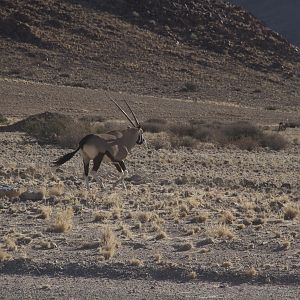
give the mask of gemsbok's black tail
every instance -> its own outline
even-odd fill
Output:
[[[59,166],[70,160],[80,149],[80,147],[78,147],[75,151],[68,153],[64,155],[55,161],[53,162],[52,163],[53,166]]]

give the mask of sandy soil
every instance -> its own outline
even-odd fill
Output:
[[[300,295],[300,290],[298,286],[282,285],[258,285],[252,284],[230,285],[223,283],[217,283],[197,282],[183,283],[168,281],[162,281],[127,279],[114,280],[108,279],[73,277],[24,276],[13,276],[5,275],[1,277],[3,284],[0,295],[4,299],[10,300],[17,299],[107,299],[179,299],[236,299],[240,300],[249,299],[257,300],[262,299],[299,299]],[[14,293],[10,292],[14,289]]]
[[[299,129],[288,129],[284,134],[291,142],[290,148],[279,152],[264,150],[251,152],[234,149],[219,148],[209,144],[200,144],[198,149],[156,150],[151,146],[153,141],[159,137],[154,134],[148,134],[150,148],[136,147],[127,162],[130,178],[127,182],[127,192],[120,186],[113,189],[112,184],[116,175],[111,165],[102,165],[100,174],[105,179],[106,189],[102,190],[95,181],[89,193],[83,184],[81,160],[78,156],[54,172],[48,163],[67,151],[50,146],[40,146],[32,139],[22,133],[1,133],[1,184],[14,185],[22,189],[41,190],[45,199],[33,201],[19,198],[2,198],[0,227],[2,251],[7,257],[0,265],[0,272],[8,280],[1,292],[9,299],[8,289],[15,281],[24,280],[24,287],[15,293],[31,293],[33,298],[68,294],[72,296],[72,284],[75,276],[81,283],[74,289],[84,290],[85,283],[92,286],[86,297],[92,299],[99,289],[97,282],[101,278],[107,284],[101,287],[105,293],[120,281],[120,286],[114,292],[128,300],[137,297],[123,291],[133,289],[153,298],[157,297],[156,289],[151,289],[152,282],[162,286],[160,298],[169,299],[171,291],[175,290],[179,298],[199,299],[198,288],[204,287],[204,298],[213,289],[213,297],[242,297],[244,289],[254,300],[267,296],[274,300],[272,292],[278,289],[284,294],[286,289],[290,288],[286,298],[297,299],[300,281],[299,174],[299,146],[295,140],[299,135]],[[71,207],[75,215],[64,216],[67,227],[62,233],[52,232],[58,221],[58,216]],[[103,236],[108,229],[113,248],[110,259],[105,260]],[[31,290],[32,284],[37,285],[48,277],[50,288]],[[296,209],[296,215],[286,219],[286,211],[290,208]],[[188,295],[183,293],[179,282],[186,282]],[[49,213],[44,220],[40,214],[46,207]],[[60,288],[56,278],[60,278],[67,284]],[[221,284],[227,287],[220,292],[215,287]],[[102,217],[95,222],[95,216],[100,212]],[[111,294],[111,299],[119,298]],[[258,290],[256,284],[262,284]]]

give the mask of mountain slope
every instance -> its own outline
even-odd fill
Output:
[[[300,56],[297,49],[280,36],[262,25],[262,23],[241,9],[220,0],[187,1],[181,0],[119,0],[115,1],[53,0],[0,0],[1,5],[0,16],[0,66],[0,76],[27,79],[59,84],[124,91],[143,94],[160,94],[184,97],[190,96],[202,99],[224,100],[237,101],[242,97],[247,99],[273,97],[279,100],[278,90],[284,94],[293,87],[297,86]],[[262,91],[253,96],[253,92],[258,89]],[[288,101],[294,94],[284,97]]]
[[[239,5],[250,11],[254,15],[258,18],[264,21],[264,23],[275,31],[278,32],[284,36],[291,42],[300,47],[300,20],[299,16],[300,6],[300,2],[296,0],[284,0],[286,1],[278,0],[231,0],[232,3]]]

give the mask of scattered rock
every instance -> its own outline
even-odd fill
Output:
[[[32,201],[36,201],[43,200],[45,196],[43,191],[36,191],[28,190],[20,194],[20,199],[23,201],[31,200]]]
[[[0,198],[6,197],[11,198],[18,197],[22,191],[22,187],[21,189],[19,186],[7,184],[0,184]]]
[[[207,245],[216,243],[214,242],[216,241],[212,238],[206,238],[201,240],[197,243],[197,247],[201,247]]]
[[[286,190],[291,190],[292,188],[291,184],[289,183],[284,183],[281,185],[281,189]]]
[[[132,175],[131,177],[125,178],[125,180],[132,183],[132,184],[137,185],[145,183],[145,180],[142,178],[143,177],[137,174]]]
[[[217,177],[213,179],[213,183],[218,186],[220,186],[224,185],[224,182],[222,178],[218,177]]]
[[[181,176],[183,177],[179,177],[175,179],[175,184],[179,185],[183,185],[188,183],[188,180],[186,176]]]
[[[256,188],[256,183],[254,181],[250,180],[244,178],[244,179],[241,180],[240,183],[241,186],[251,188]]]
[[[163,179],[160,181],[160,185],[171,185],[172,183],[172,181],[167,179]]]

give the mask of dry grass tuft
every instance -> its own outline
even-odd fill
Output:
[[[40,209],[40,213],[39,218],[48,220],[50,217],[52,213],[52,208],[49,206],[42,206]]]
[[[67,207],[67,208],[63,210],[59,213],[57,214],[55,222],[50,229],[52,232],[63,233],[68,231],[72,229],[73,227],[73,219],[74,215],[72,207]]]
[[[186,277],[188,278],[186,279],[193,280],[197,278],[197,273],[194,271],[189,271],[191,272],[188,272]]]
[[[161,231],[157,234],[159,235],[156,235],[155,239],[158,240],[164,239],[167,238],[167,234],[163,231]]]
[[[232,262],[228,261],[224,261],[222,264],[222,268],[223,267],[227,269],[231,268],[233,266]]]
[[[292,220],[298,217],[299,215],[300,217],[300,208],[295,206],[289,205],[284,208],[284,220]]]
[[[113,219],[117,220],[115,219],[120,219],[121,217],[121,209],[119,207],[115,207],[112,211],[112,215]]]
[[[245,269],[245,274],[250,277],[254,277],[258,275],[258,271],[253,267],[250,268],[246,270]]]
[[[0,249],[0,261],[2,261],[7,260],[11,258],[11,255],[4,251],[5,250]]]
[[[59,196],[63,195],[64,191],[64,183],[62,182],[58,182],[60,183],[55,184],[48,189],[48,194],[51,196]]]
[[[57,246],[54,242],[50,241],[48,241],[44,240],[40,242],[38,246],[40,250],[50,250],[56,248],[57,248]]]
[[[208,234],[214,237],[224,238],[228,239],[232,239],[234,238],[234,234],[228,226],[224,224],[217,224],[219,225],[214,225],[209,228],[208,230]]]
[[[137,218],[141,223],[145,223],[150,221],[152,216],[153,215],[149,212],[140,212],[139,214],[138,212]]]
[[[129,228],[128,228],[124,226],[123,227],[121,231],[121,234],[131,240],[133,239],[133,235]]]
[[[4,242],[5,242],[5,246],[8,251],[15,251],[17,250],[17,246],[15,242],[15,241],[10,238],[6,238]]]
[[[103,203],[107,209],[114,208],[121,208],[122,206],[122,202],[119,194],[115,193],[111,193],[113,194],[108,195],[106,199],[104,199]]]
[[[115,253],[117,247],[118,249],[119,243],[114,232],[113,231],[110,227],[107,226],[103,228],[101,232],[101,246],[99,250],[101,256],[103,256],[105,260],[108,260],[113,257],[113,256]]]
[[[162,259],[162,255],[158,253],[156,253],[153,258],[155,262],[159,263],[157,264],[161,263]]]
[[[208,248],[203,248],[205,247],[201,248],[200,248],[198,252],[202,254],[210,252],[210,249]]]
[[[110,218],[111,215],[110,212],[104,211],[97,211],[96,213],[95,211],[94,218],[94,222],[102,222]]]
[[[192,218],[191,221],[193,223],[204,223],[209,217],[209,213],[205,212],[201,212],[203,213],[199,213]]]
[[[221,213],[220,219],[221,223],[232,224],[235,218],[231,211],[227,210],[223,211]]]
[[[129,262],[129,263],[131,266],[135,266],[140,267],[144,265],[143,261],[139,259],[135,258],[132,258]]]

